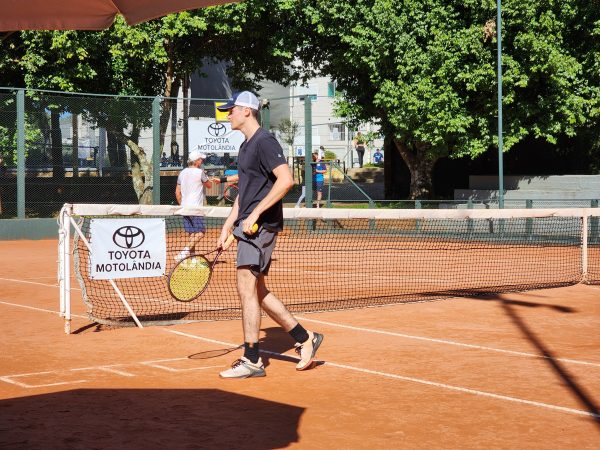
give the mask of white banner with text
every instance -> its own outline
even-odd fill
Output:
[[[157,218],[139,219],[134,220],[120,219],[92,219],[90,226],[91,239],[90,278],[95,279],[134,278],[164,276],[166,264],[166,233],[165,220]]]

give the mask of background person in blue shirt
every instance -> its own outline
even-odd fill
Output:
[[[316,207],[320,209],[320,204],[322,199],[324,182],[324,175],[326,172],[326,165],[321,162],[317,152],[314,152],[312,155],[313,160],[316,164],[314,166],[313,179],[314,183],[313,187],[317,195]]]
[[[373,157],[373,162],[376,164],[383,162],[384,156],[380,149],[379,148],[374,152]]]

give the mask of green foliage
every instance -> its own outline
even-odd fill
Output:
[[[414,152],[416,147],[427,149],[428,157],[434,159],[445,155],[475,157],[497,143],[497,103],[496,40],[494,36],[484,38],[484,26],[490,19],[495,20],[495,0],[456,1],[376,0],[353,2],[334,0],[326,2],[314,0],[302,3],[302,10],[314,33],[306,35],[300,47],[302,59],[321,68],[322,73],[332,77],[344,94],[336,109],[353,123],[375,121]],[[597,126],[600,97],[599,66],[599,9],[594,2],[575,0],[557,1],[524,0],[503,3],[504,142],[506,151],[527,136],[539,137],[554,143],[560,135],[572,136],[583,128]]]
[[[324,155],[324,160],[336,160],[337,158],[337,156],[335,152],[329,150],[325,150]]]

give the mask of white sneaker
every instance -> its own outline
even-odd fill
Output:
[[[191,255],[189,248],[187,247],[185,247],[179,254],[175,256],[175,261],[178,262],[179,262]]]
[[[309,369],[314,366],[316,353],[323,340],[323,335],[318,333],[307,330],[309,337],[307,341],[303,343],[299,343],[295,344],[296,349],[296,353],[300,356],[300,360],[295,369],[299,371]]]
[[[233,362],[231,368],[221,372],[219,374],[221,378],[240,378],[263,377],[267,376],[261,358],[255,364],[245,357],[243,357]]]

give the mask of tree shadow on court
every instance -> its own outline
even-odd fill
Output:
[[[95,448],[167,449],[200,448],[216,449],[239,448],[266,449],[283,448],[298,441],[298,426],[304,408],[212,389],[80,389],[76,390],[0,400],[0,447],[15,449],[72,449]]]
[[[562,380],[564,384],[574,395],[578,401],[589,413],[593,414],[592,418],[600,428],[600,409],[583,386],[579,385],[575,380],[575,376],[570,373],[557,358],[557,356],[546,346],[542,340],[527,324],[517,311],[517,307],[538,308],[549,308],[562,313],[572,313],[576,311],[572,308],[556,305],[532,302],[510,300],[491,295],[480,298],[484,300],[493,300],[498,302],[506,314],[521,332],[533,345],[555,373]]]

